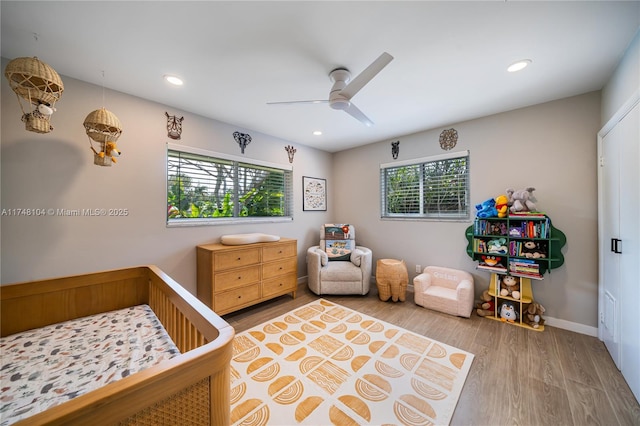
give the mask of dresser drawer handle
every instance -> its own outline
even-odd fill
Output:
[[[284,268],[281,266],[278,268],[281,270]]]
[[[239,257],[238,256],[237,261],[240,261],[241,259],[241,257]]]
[[[243,297],[240,295],[239,294],[238,299],[241,299]]]

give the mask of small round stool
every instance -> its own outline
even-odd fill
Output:
[[[387,301],[390,297],[394,302],[399,301],[404,302],[406,298],[406,291],[408,283],[408,274],[404,260],[388,259],[379,259],[376,264],[376,283],[378,290],[380,300]]]

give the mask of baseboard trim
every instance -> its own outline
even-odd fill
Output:
[[[574,332],[594,337],[598,337],[598,328],[557,318],[545,316],[545,325],[547,325]],[[308,276],[304,276],[302,277],[298,277],[297,281],[299,286],[304,285],[308,282]],[[414,291],[414,287],[412,283],[409,283],[407,287],[407,291],[412,292]],[[375,278],[372,278],[372,284],[375,285]]]
[[[598,328],[557,318],[545,316],[545,325],[547,325],[582,334],[594,337],[598,337]]]

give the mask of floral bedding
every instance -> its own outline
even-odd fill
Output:
[[[140,305],[119,310],[76,319],[0,338],[1,367],[0,372],[0,426],[8,425],[122,378],[179,355],[179,351],[152,310],[148,305]]]

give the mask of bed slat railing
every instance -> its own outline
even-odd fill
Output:
[[[149,298],[149,304],[173,341],[181,352],[184,353],[201,346],[206,343],[204,336],[196,327],[173,303],[168,295],[150,281]]]

